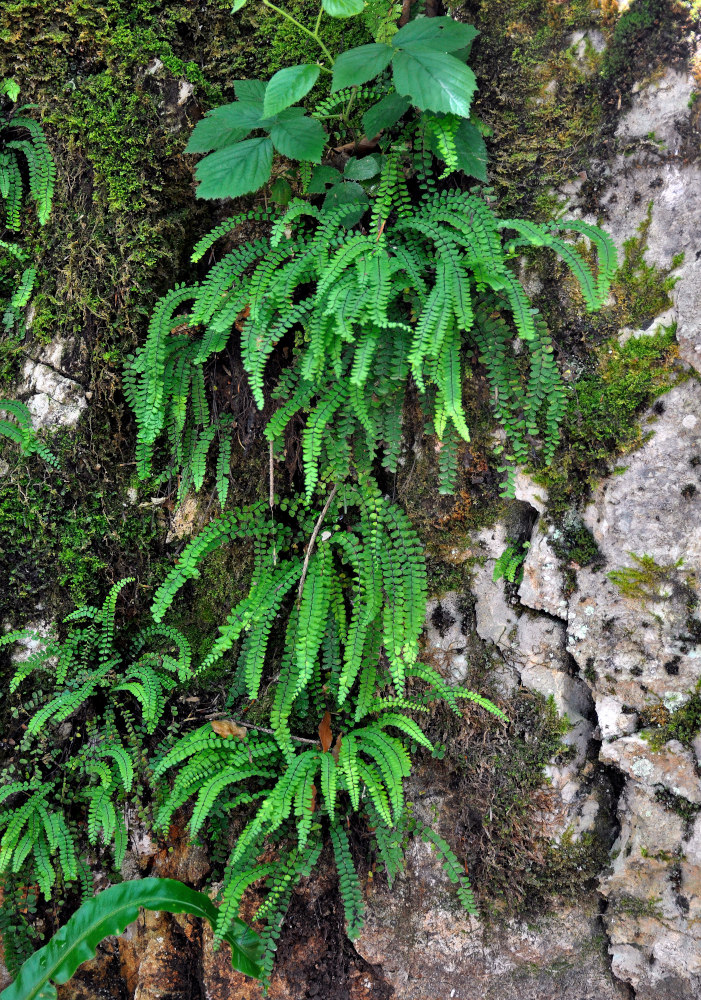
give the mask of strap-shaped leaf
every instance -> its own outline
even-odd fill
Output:
[[[0,1000],[39,1000],[43,996],[51,996],[51,983],[63,984],[68,981],[82,963],[94,957],[97,946],[106,936],[119,935],[138,917],[140,907],[174,913],[190,913],[207,921],[216,928],[218,911],[207,896],[171,879],[148,878],[130,881],[108,888],[83,904],[51,941],[32,955],[23,965],[15,981],[0,996]],[[260,978],[260,940],[255,932],[239,919],[225,937],[230,945],[233,968],[250,976]]]

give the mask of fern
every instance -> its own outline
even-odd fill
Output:
[[[55,468],[59,467],[58,461],[34,430],[30,411],[24,404],[18,401],[0,400],[0,412],[4,412],[13,417],[14,421],[0,418],[0,435],[18,444],[23,455],[38,454],[42,459]]]
[[[250,724],[237,730],[237,717],[246,705],[241,698],[232,700],[234,737],[218,734],[209,724],[179,738],[153,765],[153,780],[160,785],[168,774],[173,778],[157,814],[157,827],[166,832],[176,811],[192,800],[190,835],[201,835],[215,817],[245,807],[249,819],[228,857],[221,892],[219,938],[236,918],[245,888],[264,878],[268,889],[256,915],[263,921],[267,976],[293,887],[319,857],[327,819],[350,936],[356,935],[362,923],[362,896],[346,830],[352,813],[366,814],[374,829],[373,838],[392,878],[401,865],[401,832],[408,826],[404,784],[411,771],[411,753],[417,746],[433,753],[434,747],[411,714],[425,710],[430,699],[443,696],[458,715],[460,698],[472,699],[503,719],[501,711],[477,693],[451,688],[436,671],[417,661],[426,603],[426,575],[422,548],[404,512],[384,498],[371,479],[335,489],[320,512],[295,499],[280,504],[287,526],[284,531],[261,519],[264,509],[258,505],[224,514],[188,544],[154,600],[154,614],[159,618],[214,548],[235,536],[254,538],[255,561],[250,588],[233,609],[212,648],[196,671],[208,667],[243,638],[231,684],[249,699],[258,697],[262,685],[274,683],[269,732]],[[275,621],[284,638],[281,661],[272,660],[268,645]],[[446,844],[442,856],[451,879],[456,863]],[[470,902],[464,884],[457,882],[464,903]],[[404,692],[408,678],[413,678],[411,698]],[[273,844],[280,858],[269,856]]]
[[[141,739],[161,721],[168,693],[178,682],[191,678],[191,649],[185,637],[168,625],[150,625],[126,641],[115,617],[118,596],[129,582],[128,578],[111,587],[101,607],[82,606],[65,618],[66,635],[62,640],[25,630],[5,634],[0,643],[7,646],[20,640],[36,642],[36,651],[18,665],[10,682],[10,693],[15,692],[31,674],[40,674],[38,703],[25,725],[20,763],[27,776],[17,778],[17,764],[5,774],[6,782],[0,794],[0,872],[9,872],[37,882],[44,897],[49,899],[55,886],[81,880],[81,855],[87,846],[102,843],[113,850],[114,866],[119,868],[127,848],[127,831],[123,816],[123,803],[133,794],[142,764]],[[79,713],[83,715],[67,757],[59,726]],[[140,705],[142,721],[138,733],[131,721],[130,703]]]
[[[43,131],[40,125],[32,119],[18,113],[25,109],[15,107],[8,111],[0,110],[0,197],[6,201],[6,227],[13,231],[19,231],[21,223],[20,210],[23,197],[23,184],[20,163],[26,164],[29,181],[29,196],[35,201],[40,224],[45,224],[50,213],[55,182],[55,166]],[[10,89],[6,87],[0,91],[15,102],[19,92],[15,87]]]
[[[410,375],[422,391],[427,418],[441,443],[442,489],[448,489],[455,472],[458,440],[470,440],[462,396],[466,375],[463,347],[475,345],[495,391],[496,413],[510,441],[504,471],[531,458],[539,442],[544,461],[552,461],[566,398],[547,331],[508,263],[517,246],[547,246],[561,257],[579,283],[588,309],[600,308],[606,297],[617,259],[610,239],[596,228],[575,224],[568,228],[588,237],[600,263],[596,276],[581,251],[558,234],[566,227],[497,218],[484,195],[429,187],[420,202],[411,205],[397,156],[389,155],[384,162],[367,235],[342,226],[345,208],[326,213],[295,199],[272,228],[270,239],[259,239],[224,256],[199,286],[172,290],[155,310],[147,343],[136,355],[127,381],[139,428],[141,475],[148,474],[154,442],[165,427],[196,489],[204,483],[204,457],[221,423],[211,423],[203,394],[202,365],[240,333],[243,360],[257,404],[263,406],[266,363],[282,337],[295,332],[298,348],[276,394],[284,403],[265,433],[279,448],[287,420],[308,409],[302,440],[306,495],[309,499],[322,479],[345,479],[353,465],[366,472],[377,454],[389,469],[395,469],[400,449],[402,404]],[[185,418],[198,428],[198,443],[188,458],[178,444]],[[515,336],[525,345],[530,365],[527,375],[512,350]],[[192,300],[190,317],[175,317],[175,311],[185,300]],[[434,119],[444,129],[455,124],[450,115]],[[180,384],[190,384],[191,407],[185,402]],[[186,333],[172,333],[183,322]]]

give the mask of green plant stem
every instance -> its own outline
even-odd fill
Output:
[[[273,10],[295,25],[317,43],[330,63],[330,67],[334,65],[335,60],[328,49],[318,36],[318,31],[321,15],[321,10],[317,19],[317,23],[313,31],[303,25],[293,16],[268,0],[263,0],[264,5]],[[319,68],[328,73],[331,70],[323,66]]]

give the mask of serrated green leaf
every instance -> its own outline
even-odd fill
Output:
[[[359,14],[363,11],[365,4],[364,0],[322,0],[323,9],[330,16],[336,18],[347,18]]]
[[[397,93],[393,93],[386,96],[364,114],[362,121],[366,135],[372,137],[395,124],[410,107],[411,102],[408,98]]]
[[[482,134],[470,121],[464,121],[460,125],[455,136],[455,146],[458,158],[459,169],[465,174],[483,182],[487,182],[487,150]]]
[[[322,207],[324,211],[330,212],[344,205],[357,205],[356,209],[350,210],[343,220],[343,225],[349,228],[358,222],[366,210],[369,203],[366,193],[357,182],[347,181],[335,185],[329,189]]]
[[[395,53],[391,46],[386,44],[372,43],[351,49],[338,56],[333,67],[332,92],[350,86],[360,85],[376,77],[388,66]]]
[[[263,102],[267,85],[267,81],[255,80],[236,80],[233,84],[236,97],[238,101],[253,102]]]
[[[288,181],[283,178],[278,177],[271,186],[271,197],[273,201],[285,207],[289,203],[292,197],[292,190]]]
[[[307,190],[307,194],[320,194],[324,193],[328,184],[340,181],[342,174],[335,168],[325,165],[321,165],[314,168]]]
[[[418,18],[404,25],[391,39],[391,45],[396,48],[410,49],[416,46],[428,48],[444,52],[450,52],[463,49],[469,46],[479,33],[474,26],[455,21],[451,17],[442,16],[433,18],[424,17]]]
[[[16,979],[0,996],[1,1000],[37,1000],[44,996],[51,996],[51,982],[62,984],[68,981],[81,964],[94,956],[98,944],[107,936],[121,934],[138,916],[140,907],[177,913],[189,913],[208,920],[212,926],[216,926],[218,911],[207,896],[171,879],[148,878],[129,881],[109,888],[85,902],[48,943],[37,951],[23,964]],[[238,920],[225,938],[231,946],[232,965],[237,971],[260,978],[260,939],[247,925]]]
[[[268,181],[272,167],[273,145],[269,138],[256,138],[238,143],[210,154],[198,163],[195,173],[198,181],[197,197],[205,199],[232,198],[258,190]]]
[[[305,64],[282,69],[275,73],[271,78],[266,88],[264,100],[263,113],[266,118],[273,117],[283,110],[296,103],[310,91],[318,79],[320,72],[319,66]]]
[[[360,159],[350,158],[347,163],[344,170],[344,177],[348,180],[357,181],[370,179],[378,175],[381,170],[381,159],[379,156],[371,155]]]
[[[185,153],[202,153],[224,148],[242,140],[254,129],[258,127],[262,118],[262,106],[256,101],[238,101],[213,109],[195,126],[185,149]]]
[[[277,151],[283,155],[292,159],[319,162],[325,145],[327,137],[321,124],[315,119],[306,116],[302,117],[297,116],[288,120],[278,119],[270,129],[270,137]]]
[[[472,97],[477,87],[476,78],[471,69],[449,54],[416,45],[407,51],[399,51],[393,62],[394,86],[399,93],[411,98],[412,102],[421,109],[457,114],[465,118],[469,117]]]
[[[247,1],[248,0],[233,0],[233,4],[231,9],[231,13],[235,13],[244,7]]]

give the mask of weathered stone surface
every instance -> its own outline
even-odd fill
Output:
[[[603,201],[607,217],[607,226],[619,245],[634,234],[646,217],[649,200],[653,201],[651,221],[647,236],[646,260],[663,268],[671,268],[674,256],[684,252],[684,262],[675,272],[678,281],[672,293],[681,356],[690,364],[701,370],[701,262],[696,259],[697,234],[701,223],[701,167],[688,154],[691,115],[690,98],[696,85],[692,74],[669,69],[665,74],[642,87],[634,97],[632,107],[620,122],[616,133],[622,152],[611,165],[609,190]]]
[[[701,503],[701,494],[688,489],[701,480],[695,456],[701,454],[701,385],[691,380],[667,393],[645,422],[653,436],[627,459],[628,467],[622,475],[609,478],[598,489],[583,518],[595,537],[608,570],[641,569],[631,554],[651,556],[657,567],[628,597],[601,570],[583,569],[577,573],[577,588],[568,606],[568,648],[591,684],[603,737],[608,738],[630,732],[636,711],[662,701],[670,710],[683,702],[701,674],[701,655],[690,635],[690,608],[694,600],[694,577],[701,569],[701,542],[697,508]]]
[[[366,925],[355,947],[370,962],[379,963],[401,1000],[476,1000],[560,1000],[567,995],[582,1000],[612,1000],[626,996],[625,990],[612,979],[600,941],[601,928],[595,896],[588,897],[576,907],[560,907],[534,925],[515,920],[489,929],[451,904],[447,879],[427,846],[418,842],[409,851],[407,874],[399,879],[391,891],[375,889],[369,899]]]
[[[701,782],[697,775],[694,761],[691,754],[676,740],[669,741],[659,751],[652,750],[647,742],[639,736],[628,736],[602,746],[599,758],[605,763],[614,764],[618,769],[638,781],[652,787],[659,786],[694,803],[701,803]]]
[[[631,984],[637,997],[662,997],[688,1000],[699,995],[701,963],[697,925],[701,909],[701,870],[698,863],[697,839],[684,844],[686,825],[683,819],[660,803],[655,796],[653,784],[660,775],[656,767],[651,774],[629,779],[619,801],[620,833],[612,852],[612,873],[601,882],[601,890],[609,901],[604,917],[608,932],[613,972],[622,980]],[[629,761],[630,770],[636,770],[636,761],[648,759],[638,758]],[[607,752],[617,744],[609,744]],[[641,775],[645,768],[637,767]]]
[[[62,366],[65,355],[71,350],[71,345],[61,341],[56,341],[41,350],[37,358],[25,362],[22,373],[22,380],[15,388],[14,395],[25,402],[32,415],[35,429],[43,427],[51,428],[75,425],[87,406],[87,399],[83,387],[63,371]]]
[[[528,607],[565,619],[567,615],[567,601],[564,595],[564,576],[558,559],[552,547],[551,537],[554,529],[548,528],[541,518],[535,530],[523,566],[523,578],[518,592],[521,602]]]

